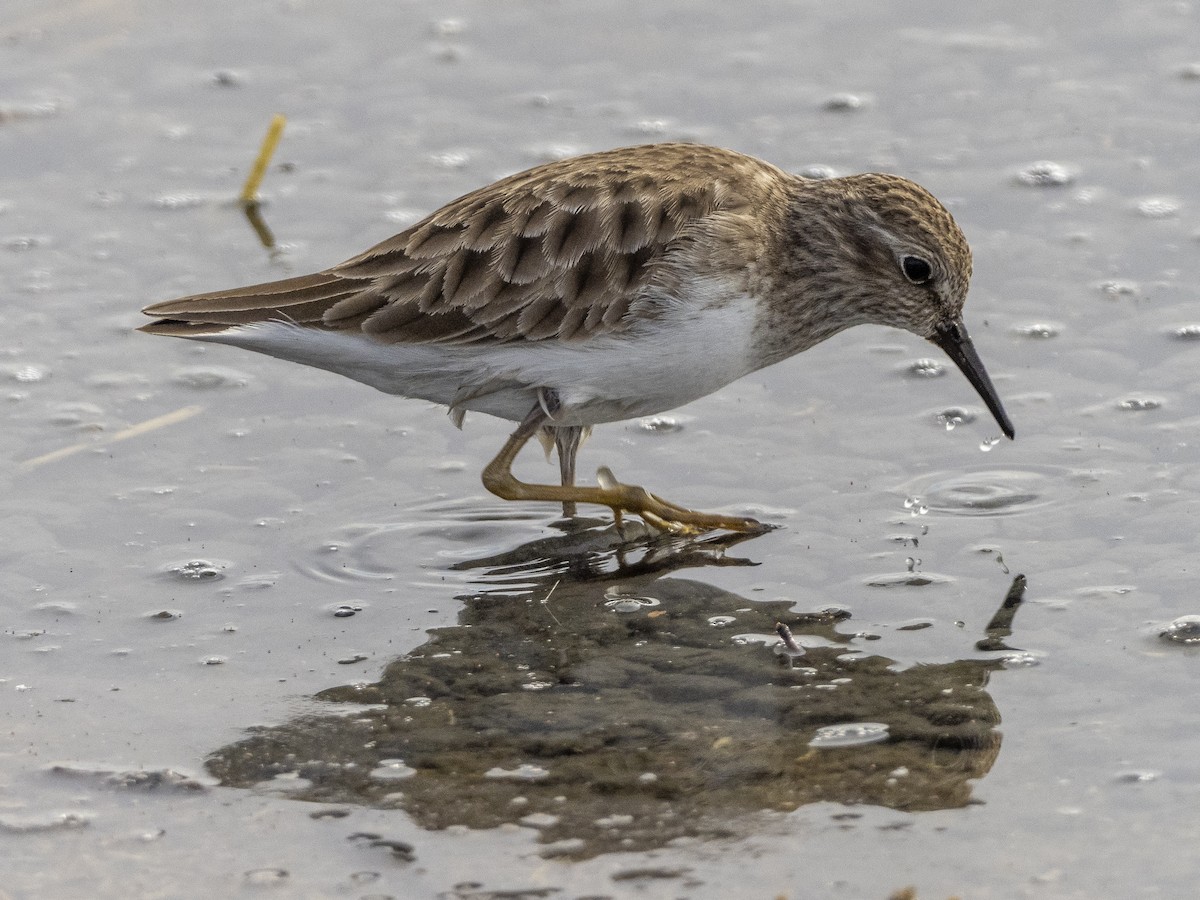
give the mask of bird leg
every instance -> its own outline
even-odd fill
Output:
[[[584,435],[584,426],[551,426],[559,462],[562,487],[575,487],[576,456]],[[563,501],[562,506],[564,518],[573,518],[577,513],[575,501]]]
[[[512,466],[521,449],[539,430],[552,422],[552,414],[541,404],[534,407],[513,433],[498,454],[484,469],[482,475],[483,484],[492,493],[506,500],[550,501],[564,504],[591,503],[609,507],[619,523],[623,512],[635,514],[654,527],[667,532],[690,534],[722,529],[737,532],[762,532],[768,527],[753,519],[698,512],[662,500],[639,486],[620,483],[606,467],[598,472],[600,487],[580,486],[566,483],[569,470],[573,482],[574,457],[582,430],[574,426],[554,426],[564,483],[560,485],[532,484],[520,481],[512,472]],[[559,434],[574,430],[574,434],[563,435],[561,445]],[[568,452],[563,455],[564,443]]]

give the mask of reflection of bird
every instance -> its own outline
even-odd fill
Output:
[[[339,373],[387,392],[446,404],[457,424],[470,409],[521,423],[482,476],[489,490],[504,498],[561,502],[569,516],[578,502],[602,504],[670,530],[758,530],[756,520],[696,512],[662,500],[600,469],[598,487],[574,485],[575,458],[580,442],[592,425],[662,412],[709,394],[743,375],[801,352],[852,325],[874,323],[904,328],[937,344],[959,365],[1009,437],[1014,431],[962,322],[971,266],[969,246],[948,211],[923,188],[901,177],[873,174],[809,181],[737,152],[697,145],[663,144],[612,150],[542,165],[469,193],[359,256],[316,274],[158,303],[144,311],[158,318],[143,331],[230,344]],[[510,470],[518,451],[535,434],[558,449],[562,486],[523,483]]]

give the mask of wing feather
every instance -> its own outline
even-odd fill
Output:
[[[417,224],[355,257],[322,272],[249,287],[191,296],[150,306],[144,311],[163,320],[147,329],[207,328],[281,319],[316,327],[360,330],[384,342],[443,342],[579,340],[628,328],[630,313],[679,237],[735,202],[741,203],[781,175],[772,165],[729,151],[697,145],[661,144],[608,151],[551,163],[516,174],[452,201]]]

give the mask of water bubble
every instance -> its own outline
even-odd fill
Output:
[[[861,109],[865,104],[865,99],[858,95],[844,92],[835,94],[827,98],[822,104],[822,108],[828,111],[841,112],[851,112]]]
[[[817,729],[815,735],[809,742],[809,746],[820,748],[835,748],[866,745],[886,741],[889,736],[889,726],[883,723],[861,722],[827,726]]]
[[[1023,168],[1017,175],[1017,180],[1022,184],[1038,187],[1053,187],[1067,185],[1074,180],[1075,174],[1071,169],[1056,162],[1043,160],[1032,163]]]
[[[1178,199],[1167,197],[1148,197],[1137,202],[1136,207],[1139,214],[1147,218],[1157,219],[1173,217],[1178,214],[1182,207],[1182,203]]]
[[[447,151],[439,154],[433,154],[430,158],[433,163],[440,167],[448,169],[462,169],[469,163],[469,155],[461,151]]]
[[[943,364],[936,360],[928,358],[922,358],[911,363],[905,368],[906,373],[913,377],[926,378],[940,377],[945,374],[946,368]]]
[[[536,781],[548,778],[551,774],[549,770],[533,764],[520,764],[514,769],[506,769],[499,767],[493,767],[484,773],[484,777],[499,780]]]
[[[1176,328],[1171,332],[1173,337],[1180,340],[1191,341],[1200,340],[1200,324],[1188,324]]]
[[[914,517],[927,514],[928,510],[928,506],[922,501],[920,497],[914,496],[910,496],[905,499],[903,504],[905,509],[909,510]]]
[[[1137,296],[1140,292],[1140,288],[1137,282],[1126,280],[1107,280],[1097,284],[1097,288],[1100,292],[1109,297],[1130,296]]]
[[[1137,770],[1119,773],[1116,777],[1116,782],[1124,784],[1136,784],[1147,783],[1155,781],[1162,775],[1157,771]]]
[[[205,200],[200,196],[195,194],[181,193],[179,194],[164,194],[157,196],[154,200],[154,205],[161,209],[180,210],[201,206]]]
[[[289,876],[289,872],[285,869],[279,868],[263,868],[246,871],[244,875],[247,882],[254,885],[275,885],[283,883]]]
[[[384,759],[369,773],[369,777],[378,780],[388,781],[408,779],[417,774],[417,770],[408,766],[400,759]]]
[[[637,612],[644,608],[653,607],[660,605],[660,601],[654,598],[637,596],[626,594],[622,588],[615,586],[607,588],[604,595],[607,599],[604,606],[615,612],[624,613]]]
[[[237,370],[220,367],[189,367],[176,371],[172,377],[173,381],[182,386],[197,390],[210,390],[235,387],[242,387],[249,383],[249,376]]]
[[[1032,323],[1027,325],[1019,326],[1013,329],[1015,333],[1023,336],[1040,339],[1046,339],[1055,337],[1059,335],[1061,330],[1061,326],[1055,324],[1045,323]]]
[[[717,627],[725,627],[736,622],[736,617],[727,615],[716,615],[708,618],[707,621],[710,626]]]
[[[1120,400],[1117,405],[1119,409],[1129,411],[1142,411],[1155,410],[1161,408],[1164,403],[1161,399],[1150,397],[1136,397]]]
[[[1159,634],[1161,638],[1170,642],[1188,645],[1195,645],[1200,644],[1200,615],[1186,615],[1177,618],[1163,627]]]
[[[662,434],[675,433],[683,430],[683,426],[679,420],[670,416],[654,416],[639,420],[637,426],[640,431],[656,434]]]
[[[999,437],[995,437],[993,438],[989,438],[982,441],[979,446],[980,452],[989,452],[1000,442],[1001,438]]]
[[[224,577],[223,570],[229,567],[230,563],[217,560],[212,561],[197,559],[184,562],[171,564],[163,571],[167,574],[184,581],[218,580]]]

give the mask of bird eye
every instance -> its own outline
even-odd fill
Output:
[[[925,284],[932,276],[932,268],[929,262],[920,257],[910,255],[902,258],[901,263],[902,270],[906,278],[914,284]]]

